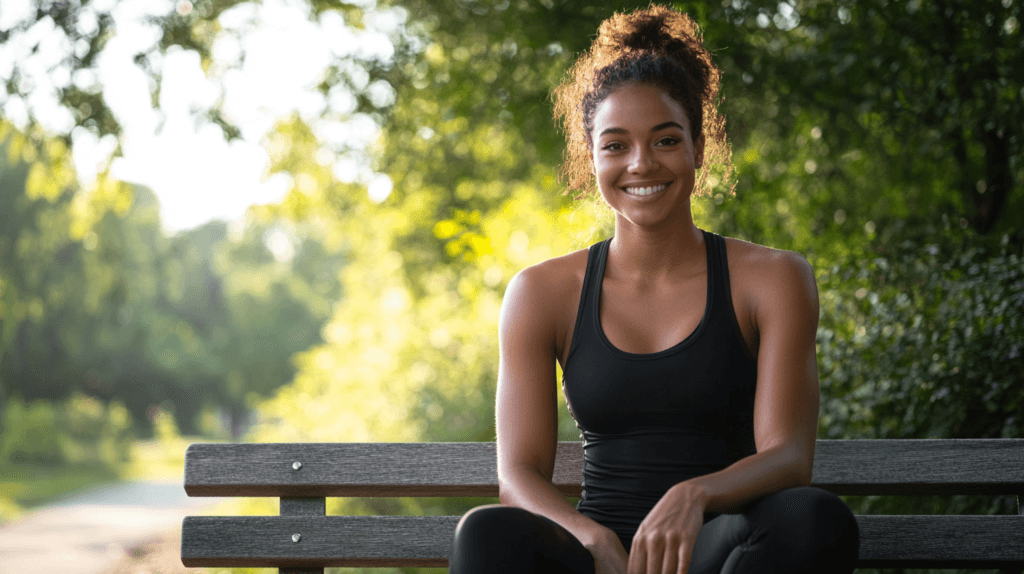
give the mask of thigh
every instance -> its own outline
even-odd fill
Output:
[[[473,509],[464,516],[456,529],[449,570],[453,574],[513,573],[518,574],[594,574],[594,560],[589,551],[566,529],[550,519],[516,507],[491,505]]]
[[[850,573],[858,554],[859,538],[856,522],[848,507],[835,495],[815,487],[799,487],[783,490],[753,502],[734,514],[723,514],[705,523],[696,540],[690,574],[743,574],[748,572],[769,573]]]

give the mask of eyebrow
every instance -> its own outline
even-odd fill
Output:
[[[650,132],[656,132],[667,128],[674,127],[684,131],[683,126],[674,121],[668,121],[657,125],[651,128]],[[599,137],[608,134],[625,134],[629,131],[623,128],[613,127],[603,130],[599,135]]]

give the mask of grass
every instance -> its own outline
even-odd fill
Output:
[[[0,484],[0,497],[8,498],[20,507],[29,508],[51,502],[77,490],[100,483],[115,481],[119,478],[116,473],[107,468],[99,466],[66,466],[58,467],[34,465],[3,465],[0,469],[0,476],[4,477]]]
[[[134,441],[131,446],[129,461],[116,470],[99,464],[83,465],[0,464],[0,523],[14,519],[25,511],[55,501],[76,491],[100,484],[124,480],[182,480],[185,451],[188,445],[197,441],[209,442],[209,440],[196,437],[180,437],[175,434],[157,439]]]
[[[17,517],[21,512],[59,499],[71,493],[90,486],[119,480],[118,474],[110,469],[99,465],[65,466],[53,466],[30,464],[2,464],[0,468],[0,474],[3,478],[0,482],[0,523]]]

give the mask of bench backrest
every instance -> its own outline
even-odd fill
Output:
[[[410,496],[498,496],[495,443],[296,443],[292,444],[193,444],[187,449],[185,471],[185,491],[191,496],[349,497]],[[920,440],[817,440],[812,484],[839,494],[1015,494],[1024,492],[1024,439],[928,439]],[[558,443],[553,483],[567,496],[579,496],[582,464],[582,444],[577,442]]]
[[[491,443],[300,443],[296,444],[193,444],[186,453],[185,490],[190,496],[260,496],[281,498],[281,517],[187,517],[183,526],[182,557],[186,566],[446,566],[452,533],[459,517],[324,517],[325,497],[470,496],[498,496],[495,444]],[[924,440],[818,440],[812,484],[839,494],[1012,494],[1024,495],[1024,439],[928,439]],[[860,566],[899,566],[1020,567],[1024,562],[1024,516],[858,516],[862,537]],[[553,482],[565,496],[580,496],[582,444],[575,442],[558,443]]]

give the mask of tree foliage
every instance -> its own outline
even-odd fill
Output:
[[[5,124],[0,155],[0,398],[60,401],[77,392],[124,404],[145,429],[150,411],[157,406],[174,411],[182,428],[194,433],[202,409],[225,409],[235,434],[241,431],[254,401],[289,381],[295,372],[290,356],[320,341],[320,329],[340,295],[338,273],[344,257],[326,244],[313,226],[254,215],[234,232],[220,221],[168,238],[161,229],[158,203],[150,191],[101,177],[91,189],[81,189],[69,171],[67,151],[59,139],[24,135]]]
[[[962,247],[947,219],[944,232],[879,245],[867,258],[841,260],[820,276],[827,302],[818,338],[823,375],[830,397],[823,409],[822,430],[826,436],[858,435],[867,438],[929,437],[1020,437],[1022,400],[1019,367],[1024,345],[1024,253],[1005,238],[997,248]]]

